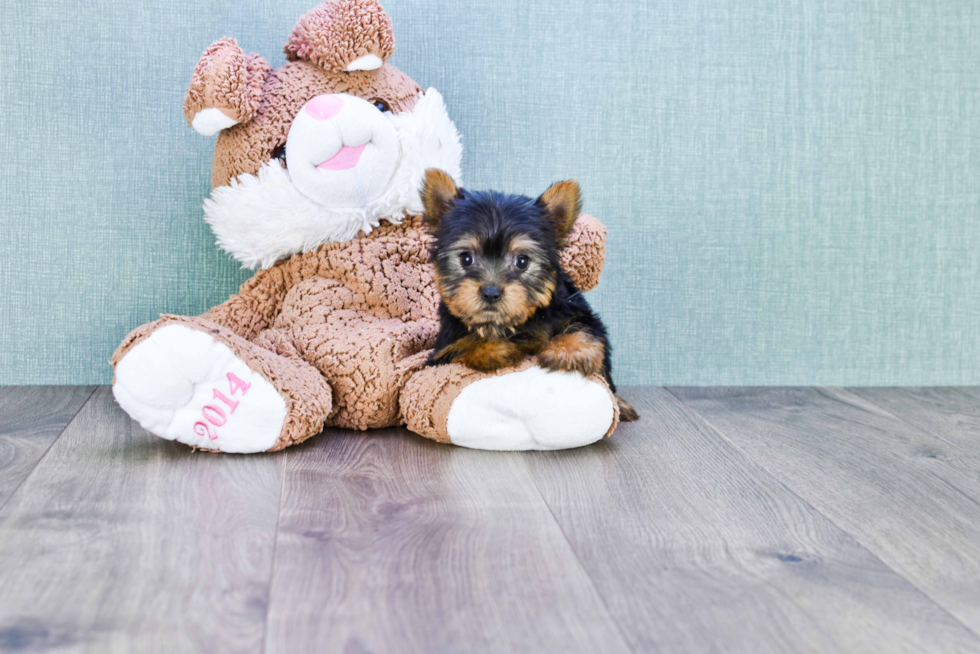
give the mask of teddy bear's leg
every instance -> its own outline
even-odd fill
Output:
[[[316,368],[330,384],[334,393],[334,409],[327,421],[327,426],[361,430],[401,424],[398,398],[406,381],[424,365],[438,328],[434,321],[403,321],[396,319],[380,319],[350,311],[338,311],[331,314],[325,322],[310,321],[304,328],[293,325],[297,343],[304,359]],[[307,299],[317,296],[310,294]]]
[[[137,329],[126,338],[113,357],[114,370],[113,393],[120,406],[146,429],[160,437],[200,448],[225,452],[248,453],[276,450],[301,441],[319,432],[332,406],[331,388],[317,370],[297,357],[283,356],[239,337],[229,330],[203,318],[166,316],[160,320]]]
[[[401,394],[402,415],[409,429],[434,440],[477,449],[498,450],[551,450],[573,448],[589,444],[611,434],[618,422],[618,408],[614,395],[601,377],[586,378],[576,373],[546,371],[529,359],[520,365],[490,374],[479,373],[457,363],[421,369],[409,380]]]

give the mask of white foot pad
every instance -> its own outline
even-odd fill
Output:
[[[236,453],[266,452],[277,441],[286,417],[285,402],[274,386],[236,357],[227,346],[214,340],[206,333],[178,325],[170,325],[156,331],[128,352],[116,366],[113,393],[120,406],[144,428],[160,437],[194,446]]]
[[[613,399],[603,386],[576,373],[550,372],[537,366],[523,371],[487,378],[471,384],[462,390],[450,409],[447,421],[448,435],[454,444],[475,449],[496,450],[552,450],[572,448],[590,444],[603,438],[611,426],[614,414]]]

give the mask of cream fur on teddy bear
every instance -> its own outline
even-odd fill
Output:
[[[205,449],[240,453],[278,450],[316,435],[326,426],[363,430],[403,424],[427,438],[468,447],[499,450],[558,449],[586,445],[612,433],[619,419],[615,401],[602,379],[544,371],[531,360],[493,374],[481,374],[458,365],[425,367],[436,334],[438,295],[431,273],[419,191],[425,168],[440,167],[458,180],[462,145],[438,92],[425,90],[387,62],[395,45],[389,19],[375,0],[329,0],[300,18],[284,49],[290,62],[274,71],[260,55],[246,55],[233,39],[221,39],[207,49],[196,68],[183,107],[190,124],[203,135],[218,134],[213,163],[211,197],[205,201],[205,215],[221,247],[247,266],[262,268],[227,301],[197,317],[166,315],[129,333],[113,356],[115,398],[126,412],[155,435]],[[582,215],[563,254],[563,263],[582,290],[596,286],[604,258],[605,229],[595,218]]]

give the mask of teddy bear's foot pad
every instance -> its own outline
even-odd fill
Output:
[[[277,442],[286,417],[285,401],[273,385],[251,369],[224,344],[213,339],[209,334],[180,325],[170,325],[159,329],[130,350],[116,366],[113,393],[120,406],[144,428],[160,437],[192,446],[234,453],[265,452]]]
[[[522,371],[489,377],[475,382],[463,389],[453,403],[448,415],[446,424],[449,437],[454,444],[465,447],[490,450],[553,450],[579,447],[598,441],[606,435],[614,419],[613,398],[605,387],[576,373],[547,371],[539,367],[532,367]]]

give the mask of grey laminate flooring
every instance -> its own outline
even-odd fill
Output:
[[[331,431],[278,454],[238,456],[201,453],[152,437],[122,413],[106,387],[0,387],[0,652],[721,652],[980,652],[980,389],[728,388],[624,389],[644,418],[594,446],[565,452],[491,453],[438,445],[399,429],[360,433]]]

